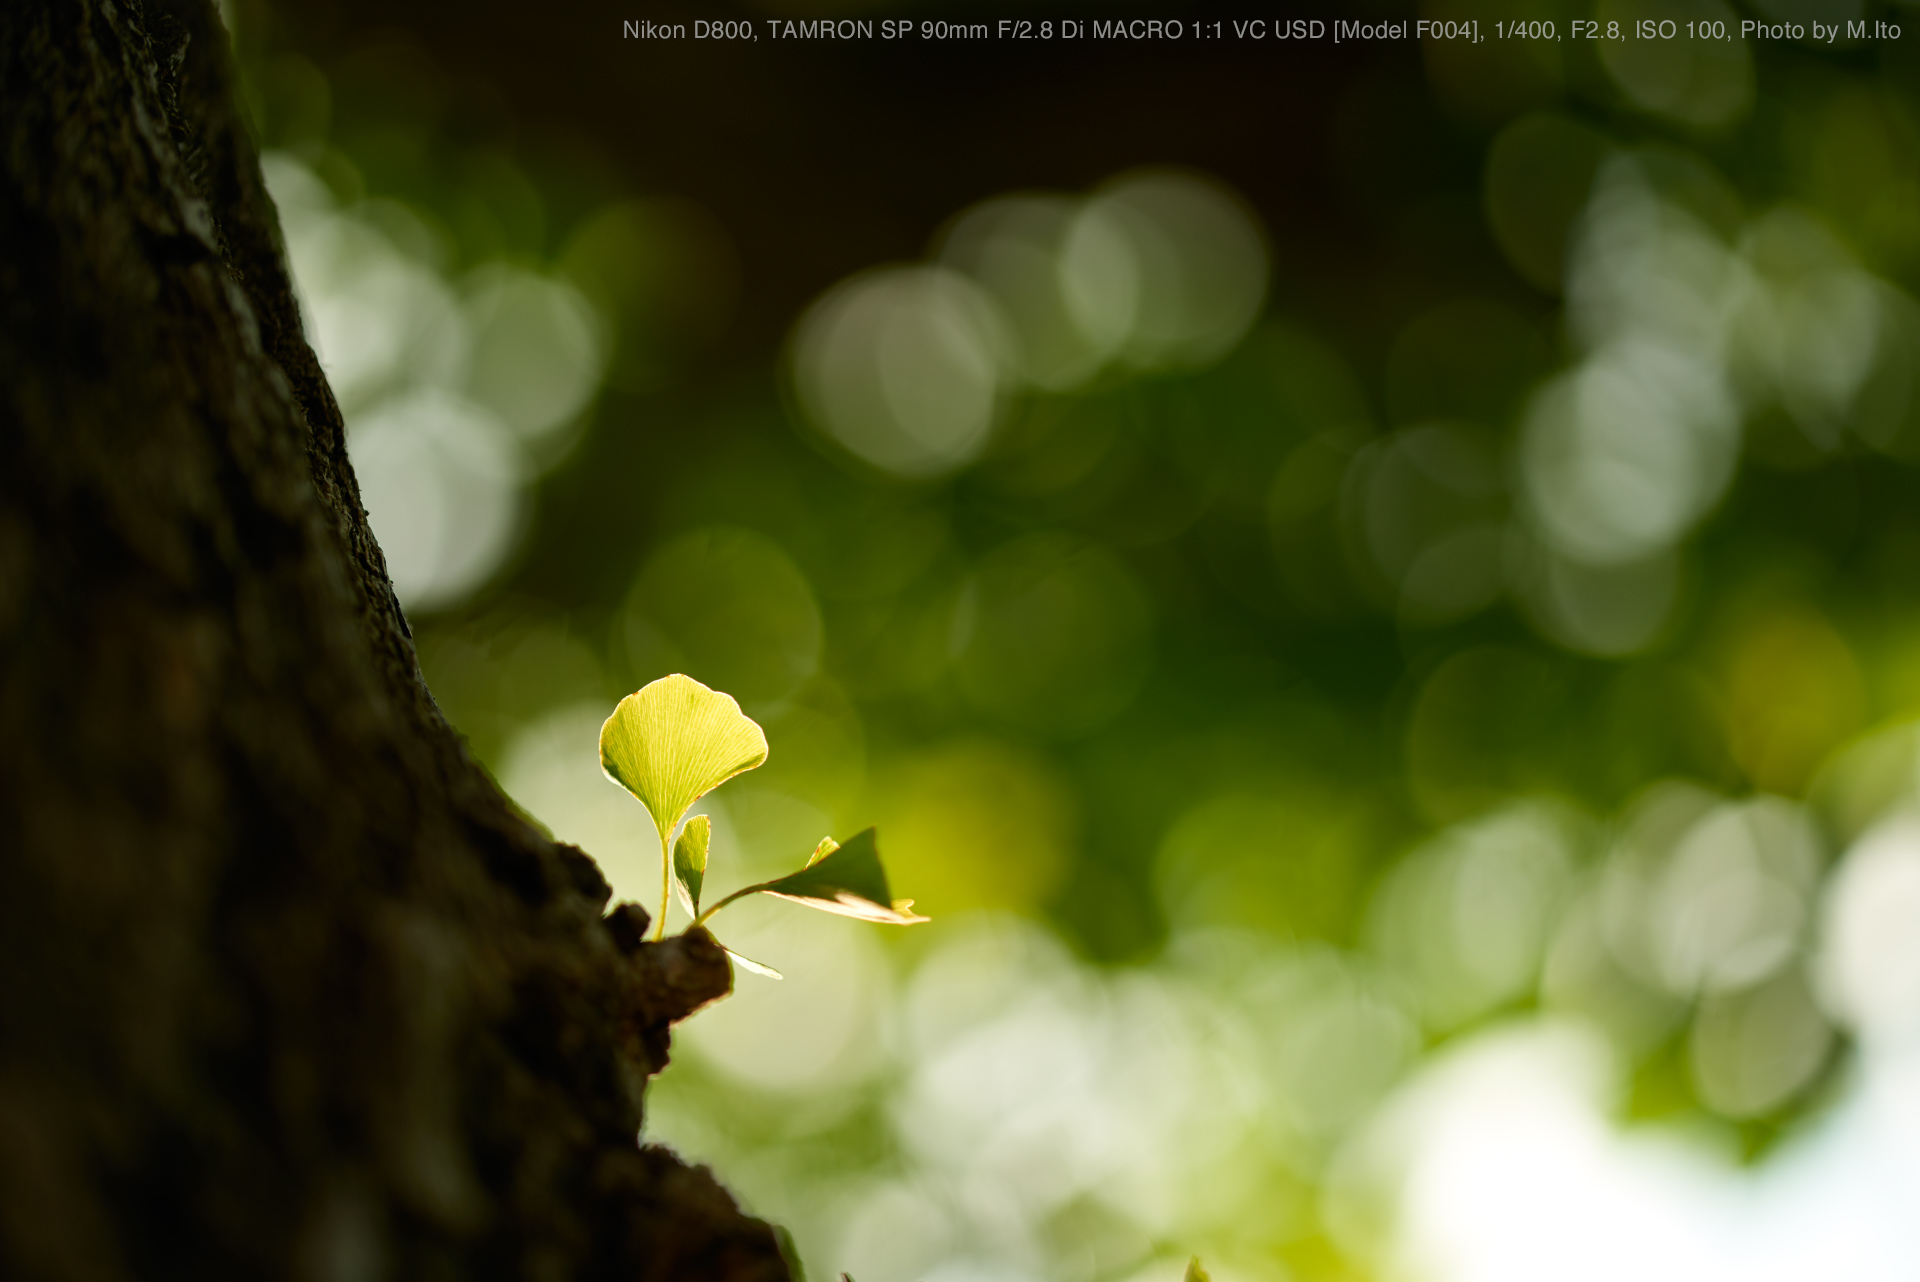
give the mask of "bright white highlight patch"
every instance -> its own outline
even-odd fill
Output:
[[[1539,803],[1520,803],[1442,833],[1399,864],[1385,879],[1368,915],[1366,933],[1371,947],[1396,967],[1404,983],[1419,996],[1422,1016],[1436,1030],[1449,1029],[1532,992],[1549,934],[1565,898],[1574,866],[1575,817]]]
[[[494,263],[476,271],[468,282],[465,309],[473,337],[471,394],[492,408],[520,437],[543,437],[568,423],[583,409],[596,388],[603,358],[598,319],[584,298],[570,286],[533,272]]]
[[[1822,915],[1823,946],[1818,960],[1823,994],[1830,1011],[1873,1047],[1897,1048],[1910,1057],[1920,1048],[1920,818],[1904,814],[1869,832],[1852,849],[1829,884]]]
[[[1137,274],[1124,240],[1109,223],[1084,216],[1084,202],[1065,196],[1009,196],[987,201],[961,214],[944,238],[939,258],[943,264],[968,275],[993,297],[1008,322],[1013,340],[1008,375],[1032,386],[1051,391],[1069,390],[1088,381],[1114,357],[1131,328],[1138,294]]]
[[[1534,401],[1526,421],[1521,458],[1532,517],[1551,548],[1587,564],[1612,565],[1640,561],[1665,551],[1719,500],[1731,478],[1739,442],[1735,409],[1715,366],[1651,343],[1633,340],[1601,353],[1584,367],[1547,385]]]
[[[428,608],[458,599],[484,581],[510,548],[520,507],[519,489],[526,464],[518,441],[491,413],[467,400],[430,388],[379,402],[350,423],[348,443],[364,506],[384,554],[396,594],[410,608]]]
[[[800,320],[792,350],[793,374],[801,405],[811,420],[855,456],[883,470],[905,477],[937,476],[969,463],[983,448],[996,419],[1006,378],[1006,324],[993,300],[967,278],[944,268],[890,268],[854,277],[829,292]]]
[[[1511,582],[1541,632],[1569,649],[1606,656],[1631,654],[1659,639],[1678,599],[1684,542],[1723,499],[1734,477],[1748,421],[1771,410],[1797,429],[1809,454],[1836,451],[1850,433],[1879,449],[1898,449],[1911,391],[1911,301],[1864,270],[1835,234],[1810,212],[1786,204],[1744,220],[1734,199],[1705,164],[1681,155],[1617,155],[1602,165],[1567,256],[1567,328],[1585,354],[1572,368],[1538,386],[1524,411],[1517,455],[1518,506],[1531,548],[1508,559]]]
[[[1809,904],[1822,859],[1817,836],[1806,814],[1794,804],[1772,796],[1722,804],[1708,791],[1677,782],[1652,788],[1637,805],[1602,879],[1608,940],[1617,959],[1641,979],[1684,1000],[1703,992],[1730,992],[1752,986],[1775,975],[1796,956],[1804,936]]]
[[[1143,171],[1118,177],[1094,195],[1070,234],[1063,269],[1075,313],[1091,332],[1125,332],[1123,352],[1135,366],[1197,368],[1223,357],[1244,336],[1266,299],[1268,265],[1266,246],[1254,216],[1229,191],[1198,175],[1166,171]]]
[[[805,418],[846,451],[878,469],[905,478],[936,477],[962,469],[982,453],[1008,397],[1023,391],[1071,391],[1112,370],[1196,369],[1220,359],[1242,340],[1265,304],[1270,261],[1255,217],[1233,193],[1199,174],[1148,169],[1121,175],[1087,197],[1047,194],[1000,196],[961,212],[942,236],[936,265],[876,269],[842,281],[813,304],[796,325],[789,355],[794,390]]]
[[[1905,1282],[1920,1268],[1920,1222],[1910,1213],[1920,1197],[1920,1067],[1870,1062],[1863,1066],[1864,1084],[1811,1130],[1755,1168],[1745,1169],[1674,1134],[1621,1130],[1610,1116],[1617,1080],[1604,1042],[1578,1025],[1546,1023],[1485,1034],[1437,1062],[1388,1109],[1346,1160],[1350,1169],[1369,1173],[1397,1209],[1388,1257],[1398,1275],[1433,1282],[1619,1282],[1797,1282],[1810,1277],[1846,1277],[1852,1282]]]
[[[530,271],[489,263],[458,284],[444,278],[433,262],[434,236],[402,206],[384,201],[340,209],[328,188],[295,158],[271,152],[262,158],[263,171],[280,213],[306,329],[347,422],[349,451],[368,515],[401,604],[414,611],[452,604],[482,584],[506,557],[519,526],[525,486],[541,464],[559,455],[559,429],[575,422],[599,384],[604,355],[597,316],[573,287]]]
[[[736,992],[676,1031],[676,1052],[683,1046],[734,1080],[763,1091],[800,1095],[819,1095],[864,1079],[884,1061],[877,1020],[888,999],[888,974],[874,931],[826,914],[796,910],[792,905],[757,896],[714,919],[713,929],[723,943],[784,972],[781,982],[736,974]],[[736,850],[716,848],[713,885],[721,890],[743,880]]]

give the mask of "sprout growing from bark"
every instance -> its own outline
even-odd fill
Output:
[[[706,815],[685,816],[699,798],[728,780],[765,762],[769,751],[765,734],[731,696],[711,689],[685,675],[675,674],[655,681],[621,700],[602,728],[599,743],[602,770],[646,806],[659,838],[662,857],[662,894],[654,938],[663,938],[668,905],[675,891],[699,927],[723,907],[752,893],[770,894],[838,914],[892,924],[911,924],[928,920],[911,912],[912,900],[893,900],[872,829],[866,829],[842,844],[824,837],[799,871],[741,888],[701,911],[711,840],[711,822]],[[778,972],[728,950],[738,963],[778,979]]]

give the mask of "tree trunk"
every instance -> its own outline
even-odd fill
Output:
[[[338,409],[300,329],[274,214],[238,111],[227,40],[207,0],[7,0],[0,17],[0,826],[0,1276],[23,1279],[500,1277],[774,1279],[788,1276],[771,1228],[742,1214],[708,1174],[636,1143],[646,1079],[666,1063],[668,1023],[729,989],[725,956],[703,935],[646,945],[640,908],[602,915],[609,889],[587,856],[546,840],[496,789],[434,707],[357,496]]]

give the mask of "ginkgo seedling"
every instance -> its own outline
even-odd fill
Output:
[[[765,762],[769,750],[764,732],[731,697],[680,673],[657,680],[621,700],[600,731],[599,748],[603,771],[644,805],[659,836],[662,859],[662,892],[654,939],[663,938],[669,901],[677,891],[695,926],[703,926],[721,907],[760,892],[843,915],[892,924],[911,924],[928,920],[911,912],[912,900],[893,900],[871,827],[840,844],[828,836],[818,844],[802,868],[783,877],[743,887],[701,911],[712,836],[711,820],[703,814],[685,818],[696,801],[724,782]],[[728,950],[736,962],[778,979],[778,972]]]

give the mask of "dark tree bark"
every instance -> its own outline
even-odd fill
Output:
[[[239,113],[226,37],[206,0],[9,0],[0,7],[0,749],[0,1275],[11,1279],[786,1278],[772,1230],[742,1214],[708,1174],[637,1142],[645,1080],[666,1063],[668,1023],[729,988],[726,959],[704,935],[650,946],[635,906],[602,918],[608,888],[587,856],[542,838],[472,761],[425,690],[347,461],[339,412],[302,334],[270,205]]]

